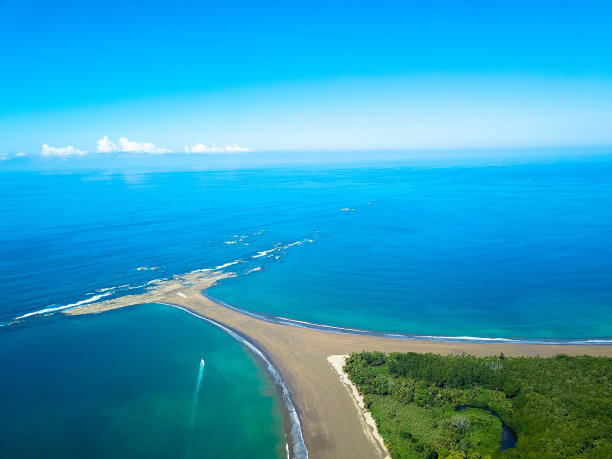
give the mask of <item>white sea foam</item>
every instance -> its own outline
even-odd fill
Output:
[[[39,315],[51,313],[79,306],[97,301],[103,298],[114,294],[120,290],[132,290],[140,288],[146,288],[152,285],[155,285],[168,280],[168,278],[156,278],[141,284],[134,285],[130,284],[125,284],[118,286],[107,287],[96,290],[94,295],[90,297],[75,303],[59,306],[52,305],[49,307],[36,311],[30,312],[14,318],[13,321]],[[283,246],[278,242],[273,248],[259,252],[255,255],[251,258],[258,258],[266,256],[276,251],[288,249],[290,247],[303,244],[307,242],[314,242],[313,238],[293,242]],[[201,273],[223,269],[246,261],[242,259],[237,259],[230,262],[219,265],[212,268],[204,268],[191,271],[188,273]],[[261,271],[264,268],[260,266],[247,271],[245,274]],[[159,268],[145,266],[137,269],[144,270],[156,270]],[[248,236],[233,235],[232,238],[243,238]],[[226,244],[233,244],[238,241],[225,241]],[[274,256],[277,261],[281,256]],[[261,229],[258,233],[265,231]]]
[[[102,298],[110,295],[113,293],[109,292],[108,293],[97,295],[71,304],[54,307],[50,307],[40,310],[28,313],[14,318],[13,321],[18,320],[38,315],[50,313],[90,303],[97,301]]]
[[[158,283],[163,281],[166,279],[160,278],[156,279],[154,279],[150,281],[149,281],[145,284],[142,287]]]
[[[587,339],[585,340],[580,340],[570,341],[567,343],[572,344],[612,344],[612,339]]]
[[[328,329],[337,330],[342,330],[358,332],[366,332],[365,330],[357,329],[353,328],[341,327],[323,324],[314,323],[310,322],[293,319],[277,316],[278,319],[281,319],[291,323],[302,324],[309,326],[320,327]]]
[[[241,260],[234,260],[234,261],[219,265],[214,268],[216,270],[223,269],[230,266],[237,264],[241,262]]]
[[[257,255],[254,255],[250,258],[258,258],[263,257],[272,253],[280,250],[284,250],[297,245],[301,245],[305,243],[309,243],[314,242],[314,239],[309,238],[303,240],[297,241],[284,245],[284,246],[278,243],[273,248],[266,250],[258,251]]]
[[[520,344],[521,340],[497,337],[495,338],[477,337],[469,336],[462,336],[424,335],[415,335],[415,338],[420,339],[448,340],[473,341],[486,341],[509,342],[516,342]]]
[[[137,288],[137,286],[135,286],[128,284],[124,284],[124,285],[108,287],[95,290],[94,292],[89,292],[86,294],[87,296],[96,294],[109,292],[114,293],[119,290],[127,289],[126,290]]]
[[[229,241],[224,241],[224,244],[230,245],[233,244],[235,244],[239,241],[233,240]]]
[[[198,273],[200,273],[212,271],[216,268],[201,268],[199,269],[193,270],[188,272],[187,274]]]
[[[109,287],[96,290],[96,293],[106,293],[104,292],[114,291],[122,289],[129,287],[131,287],[130,284],[123,284],[125,285],[115,286]]]
[[[257,255],[253,255],[252,258],[258,258],[263,257],[277,250],[279,250],[279,247],[277,247],[272,249],[264,251],[259,251]]]
[[[236,340],[246,346],[259,358],[265,363],[268,371],[271,375],[274,381],[281,390],[282,398],[291,419],[291,430],[290,428],[293,456],[299,459],[308,459],[308,451],[303,438],[301,424],[290,393],[282,377],[276,368],[263,352],[254,344],[229,328],[215,321],[179,305],[170,303],[161,303],[182,310],[211,324],[216,326],[224,331]]]

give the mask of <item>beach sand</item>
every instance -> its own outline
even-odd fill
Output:
[[[353,397],[357,414],[362,421],[363,431],[373,445],[379,444],[380,448],[380,455],[387,459],[391,458],[385,445],[384,440],[377,430],[376,422],[369,411],[365,407],[363,394],[359,393],[357,388],[350,380],[347,374],[343,369],[349,355],[333,355],[328,357],[329,362],[337,373],[341,381]]]
[[[552,356],[558,354],[579,355],[612,356],[612,346],[519,344],[511,343],[480,343],[399,339],[334,333],[268,322],[227,308],[203,296],[200,292],[225,275],[213,272],[205,272],[197,275],[177,276],[169,281],[159,283],[150,292],[98,303],[93,303],[63,311],[70,315],[95,313],[130,305],[156,302],[180,305],[196,313],[228,326],[255,342],[269,356],[289,387],[302,425],[304,440],[311,458],[383,458],[387,454],[363,413],[354,395],[338,374],[338,357],[365,350],[373,351],[426,352],[449,354],[497,355],[502,352],[508,356],[529,355]]]

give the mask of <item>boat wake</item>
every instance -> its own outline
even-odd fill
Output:
[[[196,382],[194,393],[193,401],[194,407],[197,403],[198,395],[203,378],[204,374],[205,364],[205,360],[202,358],[200,362],[197,379]]]
[[[272,377],[274,382],[280,390],[282,400],[287,411],[290,421],[290,450],[292,458],[303,459],[308,459],[308,451],[303,438],[302,429],[301,425],[290,391],[282,377],[265,352],[261,349],[252,341],[235,330],[216,321],[180,305],[172,303],[158,303],[168,306],[179,309],[189,314],[205,321],[219,328],[228,334],[237,341],[249,348],[265,365],[266,369]],[[202,375],[204,365],[201,361]]]
[[[204,374],[205,366],[205,362],[204,358],[201,358],[198,371],[194,392],[193,398],[191,418],[190,424],[193,430],[195,423],[195,419],[197,407],[198,397]]]

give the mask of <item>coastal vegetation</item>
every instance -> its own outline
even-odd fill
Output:
[[[363,352],[351,354],[346,362],[345,371],[361,393],[393,458],[485,458],[489,457],[566,458],[573,457],[612,458],[612,358],[558,355],[551,358],[529,357],[475,357],[470,355],[444,356],[435,354]]]

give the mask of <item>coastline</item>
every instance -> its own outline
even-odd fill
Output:
[[[385,445],[384,440],[378,431],[376,423],[371,414],[365,407],[363,396],[358,391],[356,387],[350,380],[348,376],[343,369],[349,355],[330,355],[327,359],[330,364],[336,371],[342,383],[353,397],[358,414],[363,422],[363,430],[365,434],[375,446],[379,446],[384,459],[390,459],[389,453]]]
[[[305,321],[277,316],[261,312],[256,312],[232,305],[216,298],[203,289],[201,293],[204,297],[221,306],[266,322],[333,333],[397,339],[452,342],[491,343],[503,343],[549,345],[584,345],[603,346],[612,345],[612,339],[585,338],[581,339],[543,339],[520,339],[499,337],[457,336],[431,335],[423,335],[410,333],[390,332],[336,326],[332,325],[314,323]]]
[[[495,355],[501,352],[507,355],[553,356],[557,354],[612,356],[612,346],[607,345],[569,344],[536,344],[504,342],[483,342],[449,341],[385,337],[351,333],[334,333],[302,326],[290,326],[256,317],[225,306],[202,294],[203,290],[213,285],[219,273],[209,272],[201,275],[201,282],[191,278],[185,279],[178,276],[143,297],[133,296],[127,300],[118,299],[88,304],[61,312],[68,315],[98,313],[114,308],[155,302],[181,308],[200,317],[214,321],[257,344],[265,353],[285,382],[295,404],[295,411],[300,422],[304,441],[310,457],[364,458],[384,457],[386,453],[365,434],[363,421],[355,412],[356,407],[354,398],[327,359],[332,355],[344,355],[364,350],[390,352],[430,352],[442,354],[460,354],[464,352],[475,355]]]
[[[291,393],[285,381],[264,349],[261,348],[258,343],[236,330],[217,322],[183,306],[171,303],[158,303],[162,305],[176,308],[207,322],[212,325],[219,328],[229,335],[234,339],[248,348],[259,360],[265,364],[265,368],[271,376],[282,400],[284,407],[283,414],[286,439],[291,439],[291,448],[287,445],[287,454],[288,458],[308,459],[308,451],[303,439],[302,428],[293,400]]]

